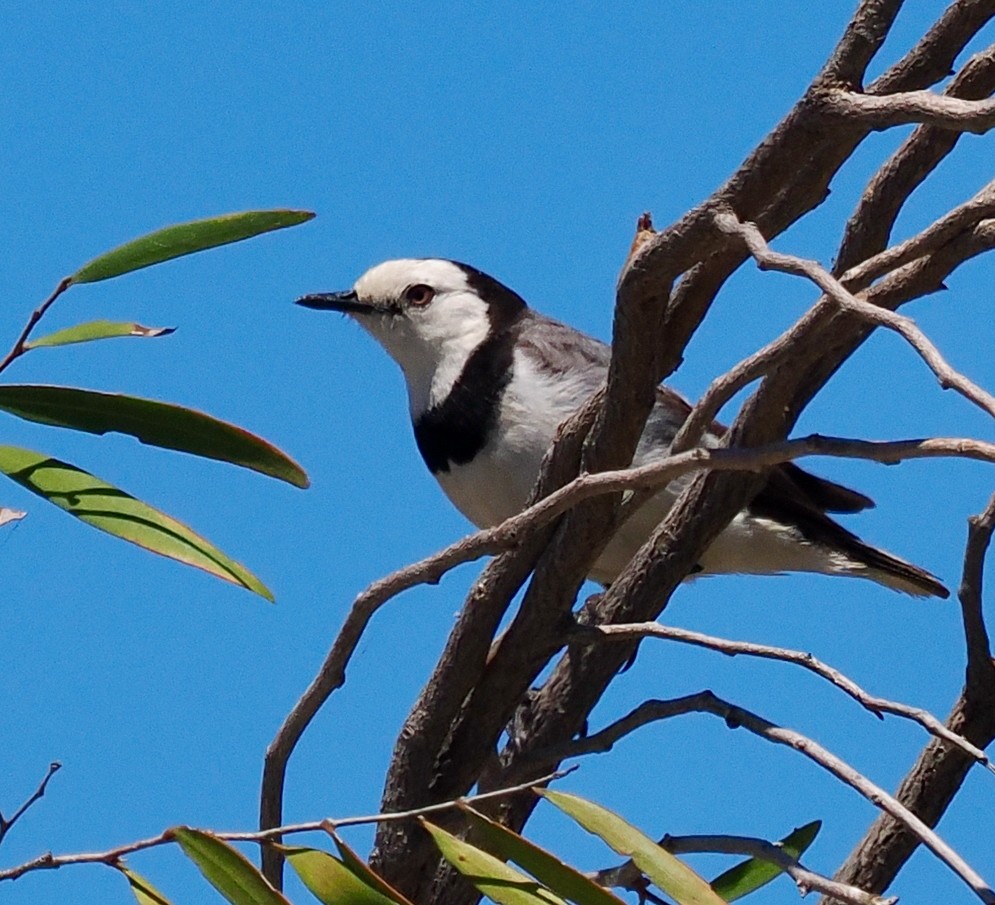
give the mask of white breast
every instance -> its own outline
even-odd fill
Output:
[[[448,472],[439,472],[436,476],[444,492],[459,510],[478,527],[487,527],[501,522],[524,508],[538,476],[543,456],[551,444],[557,428],[593,390],[590,374],[554,374],[542,368],[521,351],[515,351],[511,381],[505,391],[497,425],[485,448],[468,464],[451,467]]]

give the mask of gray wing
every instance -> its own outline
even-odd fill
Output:
[[[810,473],[791,462],[770,469],[770,477],[758,495],[757,500],[771,498],[775,502],[784,498],[804,500],[807,506],[821,512],[852,513],[875,507],[873,500],[857,491]],[[680,395],[667,387],[659,387],[657,403],[647,431],[655,420],[662,439],[672,429],[668,442],[672,441],[674,434],[690,413],[692,405]],[[712,421],[709,432],[718,440],[727,432],[727,427],[718,421]]]
[[[574,373],[589,376],[592,387],[597,388],[606,379],[610,358],[610,346],[569,326],[530,309],[515,325],[517,347],[522,350],[543,370],[553,374]]]
[[[530,310],[519,322],[518,343],[541,368],[551,373],[582,372],[589,376],[592,392],[605,381],[610,360],[610,346],[567,325]],[[811,515],[827,512],[857,512],[875,505],[870,498],[852,489],[812,474],[790,462],[771,470],[769,479],[756,498],[760,509],[786,511],[793,509]],[[683,396],[668,387],[660,386],[657,390],[657,401],[639,444],[643,451],[668,447],[691,410],[691,405]],[[725,434],[727,427],[716,420],[710,427],[710,433],[718,439]]]

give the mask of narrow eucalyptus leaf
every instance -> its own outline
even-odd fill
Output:
[[[781,868],[770,862],[759,859],[751,858],[736,865],[715,878],[711,884],[714,890],[728,902],[741,898],[769,883],[783,872]],[[795,830],[777,844],[785,853],[796,859],[812,844],[821,827],[821,821],[817,820]]]
[[[168,335],[176,331],[173,327],[148,327],[132,322],[117,322],[105,320],[96,320],[75,325],[26,342],[25,349],[61,346],[119,337],[140,337],[153,338]]]
[[[543,849],[511,830],[479,813],[468,806],[463,806],[463,810],[474,832],[473,842],[500,859],[512,861],[525,870],[559,896],[578,905],[623,905],[622,901],[612,893],[549,852]]]
[[[302,489],[309,485],[309,479],[301,467],[281,450],[259,437],[237,426],[192,409],[168,403],[126,395],[62,386],[0,384],[0,410],[37,423],[99,434],[115,432],[131,435],[146,444],[231,463],[287,482]]]
[[[420,823],[430,834],[445,860],[468,879],[481,893],[500,905],[566,905],[565,901],[533,879],[509,866],[499,859],[422,819]]]
[[[132,892],[139,905],[173,905],[166,897],[140,875],[126,867],[119,867],[120,872],[127,878]]]
[[[414,905],[405,896],[389,884],[381,877],[333,830],[331,834],[334,842],[339,852],[343,864],[369,886],[377,890],[387,898],[395,901],[402,905]]]
[[[715,893],[709,884],[688,866],[612,811],[578,796],[546,789],[536,791],[571,817],[586,830],[599,837],[618,853],[631,858],[636,865],[655,885],[681,905],[726,905],[725,901]]]
[[[226,843],[207,833],[184,827],[173,829],[174,837],[186,855],[198,868],[211,885],[234,905],[290,905],[287,899],[270,885],[257,868],[250,863],[243,855]]]
[[[313,212],[294,210],[262,210],[236,213],[169,226],[137,238],[93,259],[85,264],[70,277],[72,284],[101,281],[178,257],[250,238],[259,234],[296,225],[311,219],[315,216]]]
[[[341,861],[327,852],[309,848],[282,847],[285,857],[306,887],[324,905],[399,905],[398,899],[391,898],[369,885]]]
[[[159,554],[201,569],[211,574],[252,591],[272,601],[273,595],[254,575],[183,524],[112,485],[75,466],[34,451],[12,446],[0,446],[0,471],[22,486],[91,526]]]

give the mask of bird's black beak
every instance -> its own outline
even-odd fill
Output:
[[[298,298],[294,303],[302,306],[317,310],[329,310],[347,313],[372,313],[373,309],[371,305],[360,301],[354,290],[340,292],[311,294]]]

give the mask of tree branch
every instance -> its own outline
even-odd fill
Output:
[[[847,271],[838,279],[851,293],[865,289],[882,276],[931,253],[976,228],[986,218],[995,216],[995,181],[972,198],[956,208],[917,235],[900,244],[880,253]],[[785,361],[793,352],[795,337],[805,330],[806,316],[778,337],[713,381],[693,408],[671,445],[671,452],[685,451],[696,445],[724,405],[739,391]]]
[[[740,855],[767,861],[774,864],[794,880],[802,897],[814,890],[851,905],[896,905],[898,897],[884,898],[867,893],[855,887],[829,879],[806,868],[779,845],[760,838],[727,835],[687,836],[672,836],[667,834],[657,843],[672,854],[710,853]],[[641,892],[646,880],[633,861],[629,860],[618,866],[598,871],[592,876],[598,884]]]
[[[752,712],[723,700],[708,690],[697,694],[671,700],[653,700],[645,702],[627,715],[594,735],[573,741],[546,752],[539,752],[535,757],[535,763],[557,763],[564,759],[611,750],[616,742],[649,723],[695,712],[702,712],[721,717],[730,728],[744,728],[768,741],[789,747],[812,760],[901,824],[967,884],[979,899],[989,905],[995,902],[995,891],[955,851],[918,817],[897,800],[845,762],[811,739],[795,731],[778,726]]]
[[[53,776],[62,766],[60,762],[53,761],[49,766],[47,772],[34,792],[14,813],[10,818],[5,818],[0,813],[0,843],[1,845],[10,830],[27,811],[39,800],[44,796],[48,785]]]
[[[840,273],[885,249],[899,213],[912,193],[956,146],[963,132],[920,126],[880,168],[868,184],[855,210],[846,224],[833,273]],[[953,97],[976,99],[988,97],[995,88],[995,49],[989,48],[968,61],[946,87],[944,93]],[[995,3],[970,3],[977,10],[988,6],[985,19],[995,15]]]
[[[331,818],[282,826],[256,831],[209,832],[215,838],[227,841],[265,843],[278,841],[285,835],[334,830],[344,827],[410,820],[420,816],[458,808],[466,804],[478,803],[511,796],[528,791],[534,786],[548,783],[567,775],[575,768],[563,771],[556,771],[533,781],[481,794],[439,803],[405,812],[385,813],[335,819]],[[135,841],[103,851],[57,855],[49,852],[27,862],[0,871],[0,881],[17,879],[27,873],[39,870],[55,869],[74,864],[99,863],[116,867],[125,855],[171,843],[175,840],[171,827],[153,837]]]
[[[983,749],[995,739],[995,665],[992,661],[981,615],[984,556],[995,527],[995,500],[994,496],[983,514],[970,520],[960,595],[968,653],[967,682],[946,723],[947,727]],[[900,785],[896,798],[930,825],[935,826],[962,785],[973,762],[958,749],[934,738],[924,749]],[[878,817],[836,874],[835,878],[879,893],[887,888],[918,846],[919,840],[888,814]]]
[[[702,647],[734,657],[740,655],[776,660],[797,665],[818,675],[842,690],[866,709],[881,719],[886,712],[916,722],[930,733],[957,746],[995,774],[995,767],[983,751],[965,739],[952,732],[938,719],[926,710],[872,695],[843,673],[806,652],[750,642],[735,641],[675,627],[651,623],[591,626],[578,629],[578,636],[599,636],[607,640],[627,640],[650,637]]]
[[[995,397],[952,368],[934,345],[912,319],[869,303],[853,295],[818,262],[772,251],[755,224],[741,222],[732,213],[721,213],[716,218],[719,228],[742,239],[762,270],[773,270],[806,277],[818,286],[826,296],[842,310],[856,315],[870,324],[885,327],[901,335],[917,352],[937,377],[943,389],[954,389],[995,419]]]
[[[984,619],[982,592],[985,559],[995,527],[995,494],[982,513],[969,519],[968,538],[965,551],[963,575],[959,592],[965,636],[967,659],[967,686],[983,690],[990,684],[993,668],[990,642]]]
[[[950,130],[983,134],[995,125],[995,100],[966,100],[922,90],[879,96],[848,91],[833,91],[826,94],[822,101],[830,113],[850,122],[857,122],[874,130],[882,130],[900,125],[919,123]]]

